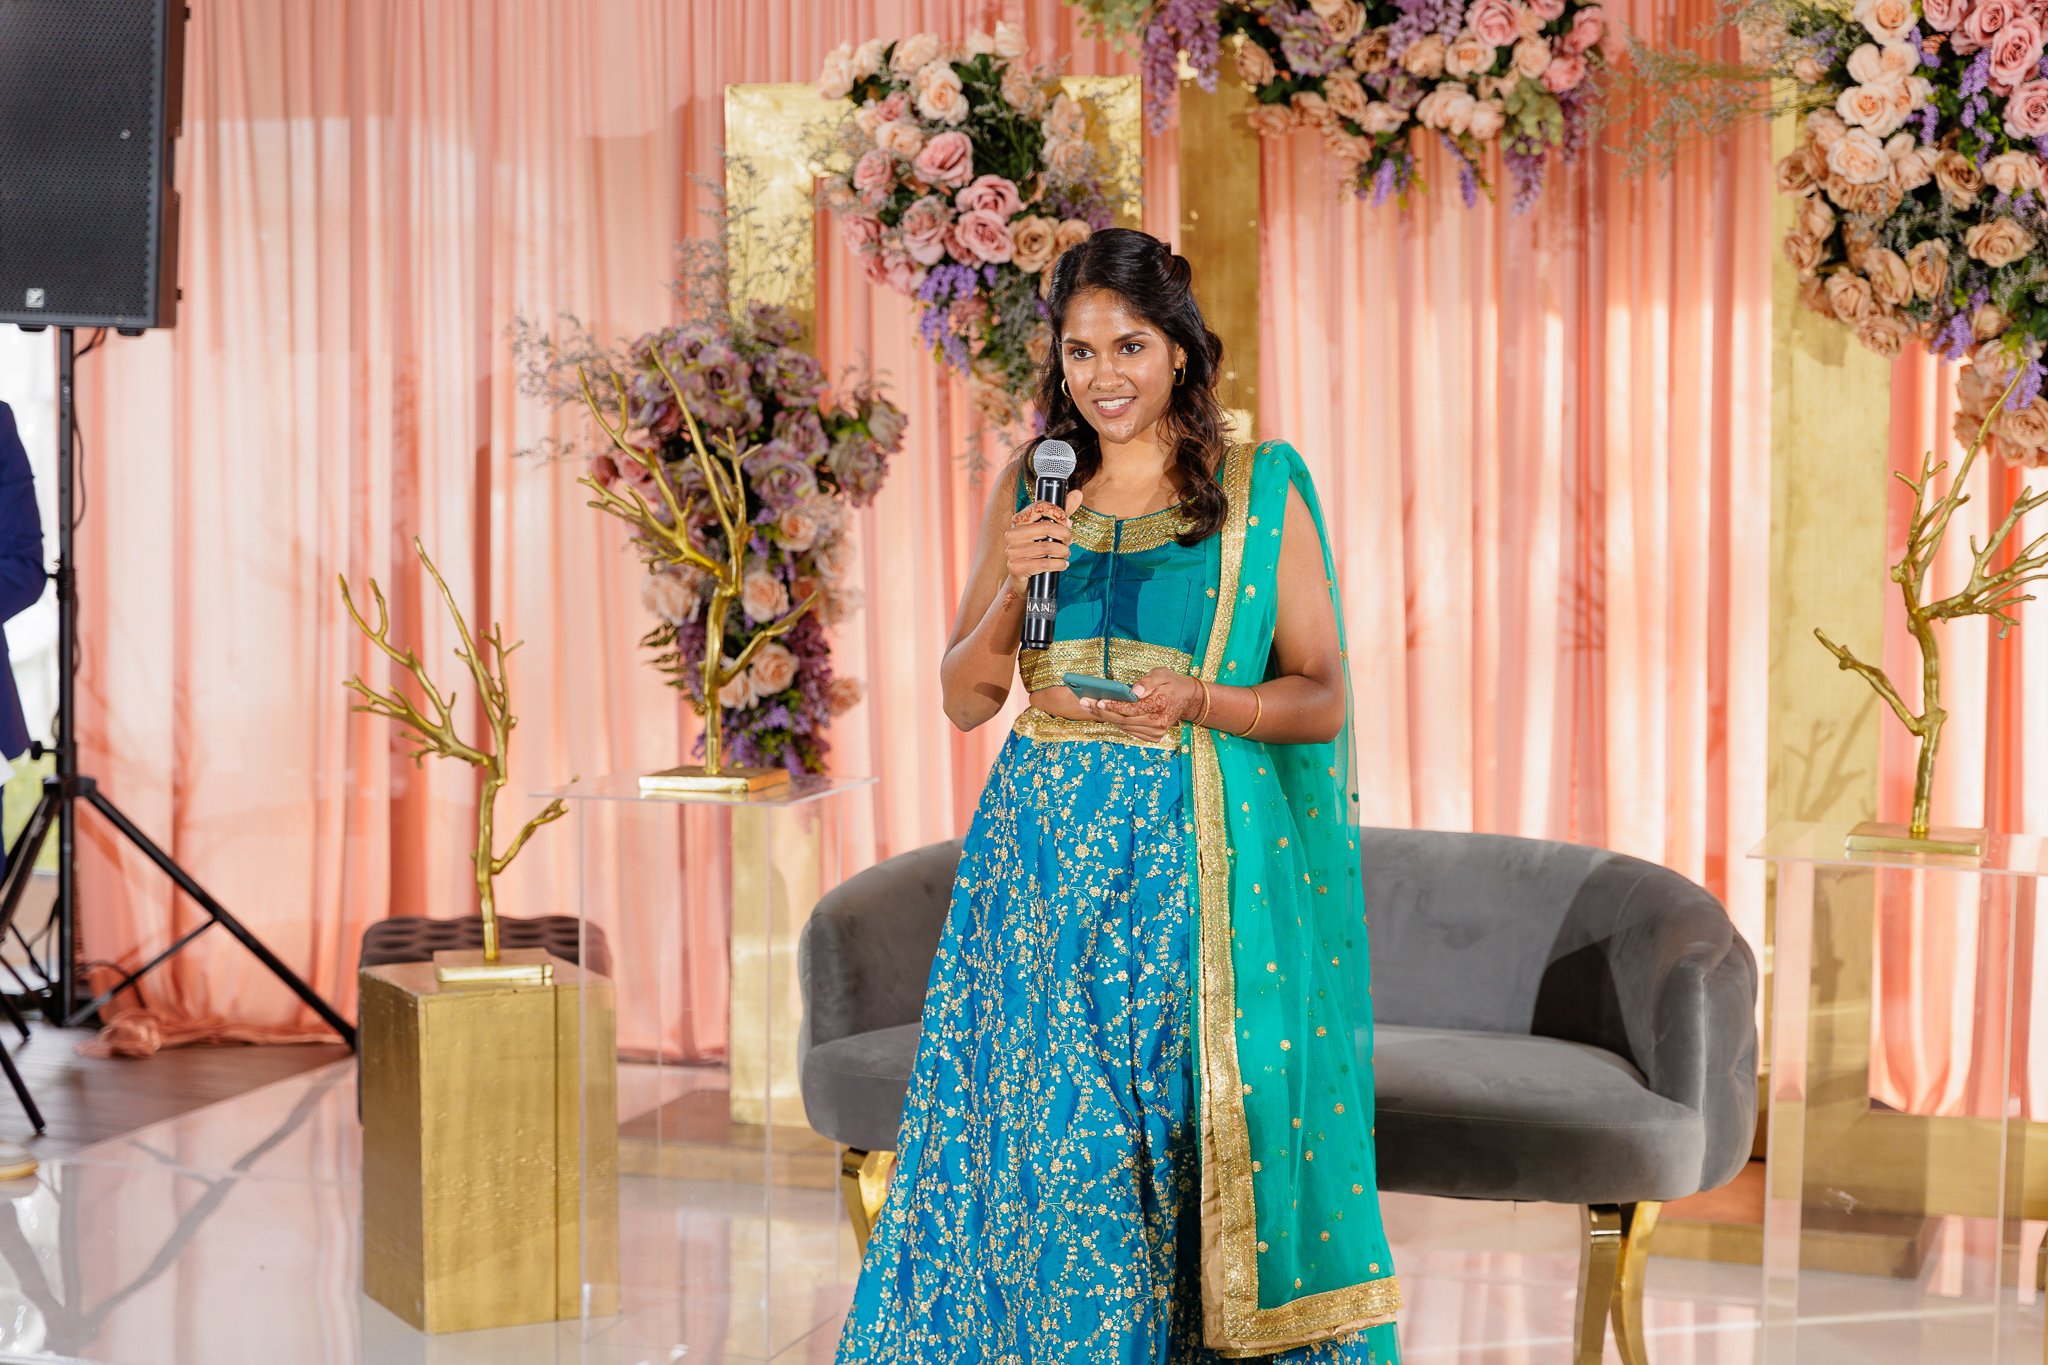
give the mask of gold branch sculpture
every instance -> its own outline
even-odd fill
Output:
[[[1935,622],[1974,616],[1995,618],[2001,640],[2017,622],[2011,613],[2022,602],[2034,599],[2023,588],[2048,576],[2048,533],[2035,538],[2002,567],[1993,567],[2024,516],[2048,500],[2048,491],[2023,491],[1984,544],[1971,537],[1972,563],[1968,581],[1951,594],[1931,601],[1924,600],[1927,577],[1951,518],[1971,497],[1962,490],[1994,422],[2020,382],[2017,374],[1986,416],[1945,491],[1935,493],[1936,478],[1947,468],[1947,461],[1936,462],[1931,451],[1924,457],[1918,479],[1894,474],[1915,496],[1904,553],[1888,574],[1901,590],[1909,629],[1921,655],[1921,706],[1916,714],[1887,674],[1816,628],[1815,636],[1836,658],[1841,669],[1861,675],[1919,742],[1915,792],[1910,823],[1903,842],[1878,835],[1851,839],[1851,847],[1924,846],[1930,839],[1931,798],[1938,747],[1948,714],[1941,704],[1939,640],[1934,631]],[[1963,840],[1981,850],[1981,840]]]
[[[483,775],[474,866],[483,930],[483,961],[492,965],[500,960],[494,885],[537,829],[564,816],[567,806],[556,797],[520,829],[503,853],[496,852],[495,802],[508,779],[509,737],[518,722],[509,705],[506,659],[519,645],[506,645],[500,627],[494,626],[478,641],[473,637],[450,590],[417,537],[412,547],[440,592],[457,629],[460,645],[454,653],[467,666],[491,733],[488,747],[461,738],[453,714],[458,695],[438,689],[414,649],[395,646],[389,638],[390,619],[387,601],[374,578],[368,583],[377,619],[373,626],[357,607],[345,576],[338,576],[345,605],[359,632],[417,683],[422,699],[417,703],[396,683],[386,692],[371,687],[357,674],[344,685],[363,699],[351,710],[386,717],[411,732],[418,745],[411,756],[419,767],[429,755],[455,758],[477,767]]]
[[[616,451],[645,470],[658,492],[660,506],[651,505],[635,487],[616,488],[588,473],[577,481],[595,494],[588,505],[622,519],[633,527],[648,563],[690,566],[708,577],[713,587],[707,608],[701,699],[695,708],[704,721],[705,763],[657,775],[669,788],[740,792],[764,790],[789,781],[785,769],[725,768],[721,750],[723,688],[742,675],[765,644],[787,633],[819,599],[816,590],[776,619],[758,628],[732,660],[725,659],[723,643],[732,604],[741,594],[748,534],[747,497],[741,462],[748,453],[732,435],[719,436],[715,451],[707,444],[673,372],[658,351],[649,352],[683,418],[691,456],[724,542],[722,549],[701,544],[692,528],[699,495],[680,500],[659,451],[642,448],[628,440],[630,406],[625,383],[615,367],[607,365],[608,402],[593,389],[588,371],[578,368],[586,404]]]

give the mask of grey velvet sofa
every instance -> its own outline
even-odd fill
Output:
[[[1716,898],[1675,871],[1606,850],[1549,841],[1450,832],[1364,829],[1360,852],[1372,947],[1380,1188],[1439,1197],[1571,1203],[1586,1210],[1574,1359],[1584,1365],[1600,1361],[1610,1318],[1624,1362],[1647,1361],[1639,1311],[1645,1262],[1660,1204],[1728,1182],[1749,1157],[1756,1117],[1756,961]],[[918,1037],[921,1008],[962,845],[954,840],[899,855],[850,879],[821,900],[800,938],[799,969],[806,1010],[800,1040],[802,1094],[814,1128],[841,1146],[846,1203],[863,1246],[885,1182]]]

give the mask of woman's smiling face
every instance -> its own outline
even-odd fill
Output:
[[[1076,295],[1068,306],[1061,337],[1062,371],[1073,402],[1104,444],[1125,445],[1146,433],[1160,420],[1170,405],[1175,370],[1183,361],[1181,350],[1116,291],[1093,288]]]

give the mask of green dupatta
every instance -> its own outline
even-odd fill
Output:
[[[1194,813],[1190,839],[1198,896],[1196,954],[1204,1337],[1209,1348],[1228,1357],[1265,1355],[1392,1321],[1401,1301],[1379,1210],[1373,1137],[1372,1030],[1366,916],[1359,875],[1348,660],[1345,728],[1331,743],[1271,745],[1191,726]],[[1230,501],[1200,677],[1225,684],[1252,684],[1266,678],[1275,624],[1278,563],[1290,487],[1298,489],[1321,538],[1325,573],[1343,639],[1330,543],[1309,472],[1291,445],[1232,446],[1218,474]]]

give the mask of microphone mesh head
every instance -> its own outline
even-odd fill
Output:
[[[1065,479],[1071,477],[1077,466],[1077,458],[1073,447],[1067,442],[1053,437],[1040,442],[1032,453],[1032,465],[1035,476]]]

